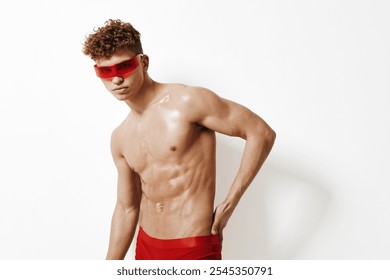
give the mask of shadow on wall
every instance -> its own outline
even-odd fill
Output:
[[[283,165],[283,158],[277,162],[270,155],[255,179],[244,195],[224,231],[223,254],[223,259],[294,259],[321,227],[326,215],[331,197],[326,185],[321,178],[315,178],[303,169],[299,169],[298,162],[289,166]],[[225,198],[241,161],[242,149],[234,146],[218,136],[217,143],[217,183],[216,206]]]

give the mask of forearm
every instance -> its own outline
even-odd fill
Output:
[[[124,259],[132,241],[135,233],[137,223],[138,223],[139,210],[135,209],[127,210],[118,205],[115,208],[112,219],[111,226],[110,239],[108,251],[106,259]]]
[[[267,127],[267,129],[255,131],[246,136],[246,142],[241,162],[240,167],[225,200],[220,204],[217,207],[214,214],[214,220],[211,231],[213,235],[218,233],[221,241],[223,240],[223,236],[222,232],[245,191],[248,187],[260,169],[267,157],[273,145],[275,137],[275,133],[271,128]]]
[[[267,127],[266,129],[261,129],[248,135],[239,169],[233,182],[226,198],[225,203],[230,207],[235,208],[241,198],[265,161],[271,150],[276,136],[275,133],[271,128]]]

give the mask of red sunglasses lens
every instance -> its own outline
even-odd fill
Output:
[[[96,74],[99,78],[111,78],[117,76],[123,76],[123,75],[131,73],[133,71],[138,67],[139,63],[139,62],[136,55],[132,59],[125,61],[122,62],[118,64],[110,66],[106,66],[100,67],[96,65],[94,66]]]
[[[96,74],[96,75],[101,78],[106,78],[115,76],[115,74],[114,70],[110,67],[99,67],[96,65],[94,66]]]

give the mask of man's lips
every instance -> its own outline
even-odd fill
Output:
[[[125,86],[126,87],[120,87],[112,89],[114,91],[118,91],[129,88]]]

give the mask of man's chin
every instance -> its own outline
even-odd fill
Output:
[[[129,98],[129,94],[125,94],[125,93],[120,94],[114,93],[114,97],[120,101],[124,101],[128,99]]]

